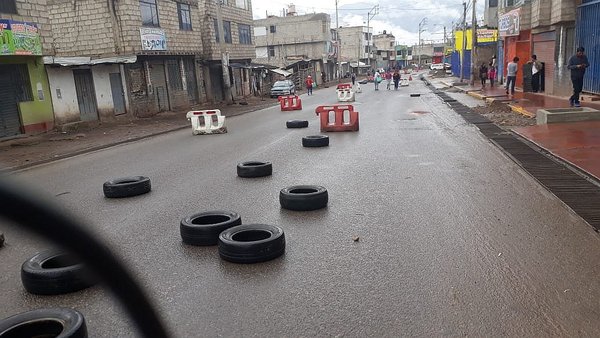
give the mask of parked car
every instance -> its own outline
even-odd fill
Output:
[[[273,98],[284,95],[291,95],[295,94],[295,84],[290,80],[282,80],[280,81],[276,81],[273,85],[270,92],[270,96]]]
[[[445,63],[434,63],[436,64],[431,64],[430,67],[431,70],[443,70],[445,65],[443,64]]]

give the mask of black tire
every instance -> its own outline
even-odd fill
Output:
[[[37,254],[22,264],[21,273],[22,284],[29,293],[41,295],[55,295],[73,292],[84,289],[96,284],[96,279],[89,269],[75,257],[70,254],[61,251],[53,250],[48,250]]]
[[[193,214],[181,220],[180,225],[180,233],[184,243],[197,246],[206,246],[215,245],[218,243],[219,235],[221,232],[229,228],[242,224],[240,215],[234,212],[224,211],[210,211]]]
[[[81,313],[75,310],[67,308],[43,308],[21,313],[7,318],[0,321],[0,337],[4,338],[21,337],[46,337],[69,338],[84,338],[88,337],[86,323],[84,317]]]
[[[290,120],[286,122],[286,127],[289,128],[304,128],[308,127],[309,124],[307,120]]]
[[[103,184],[103,188],[104,194],[107,198],[115,198],[128,197],[135,196],[147,193],[151,191],[151,183],[149,177],[139,176],[128,177],[120,178],[108,181]]]
[[[329,146],[329,137],[324,135],[314,135],[312,136],[307,136],[302,138],[302,143],[303,147],[322,147]]]
[[[225,260],[235,263],[255,263],[267,261],[274,259],[284,254],[285,250],[285,236],[283,230],[279,227],[271,225],[259,224],[251,224],[247,225],[242,225],[230,228],[222,232],[219,236],[219,256]]]
[[[281,207],[285,209],[299,211],[308,211],[320,209],[326,207],[328,203],[328,190],[321,186],[305,185],[301,185],[297,186],[292,186],[281,190],[279,196]]]
[[[249,178],[269,176],[272,175],[272,162],[248,161],[250,162],[242,162],[237,165],[237,175],[240,177]]]
[[[415,93],[411,94],[410,93],[410,97],[420,97],[421,94]]]

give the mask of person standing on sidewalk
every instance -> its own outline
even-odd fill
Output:
[[[531,60],[527,63],[532,65],[532,80],[531,78],[532,91],[535,93],[539,92],[540,82],[540,73],[542,69],[542,63],[537,60],[537,56],[535,54],[531,56]]]
[[[479,75],[481,80],[482,88],[485,88],[488,75],[488,69],[484,62],[482,63],[479,69]]]
[[[380,71],[375,71],[374,78],[375,91],[379,90],[379,84],[382,80],[381,75],[379,72]]]
[[[516,82],[516,78],[518,70],[518,63],[519,59],[518,57],[514,57],[512,61],[513,62],[508,63],[507,68],[507,69],[506,95],[507,93],[508,95],[510,90],[510,95],[514,95]]]
[[[326,79],[326,74],[323,70],[321,73],[322,85],[323,85],[327,82]]]
[[[306,80],[305,82],[307,90],[308,95],[312,95],[313,87],[313,81],[311,75],[308,75]]]
[[[493,87],[494,87],[494,83],[496,78],[496,70],[494,66],[490,66],[488,72],[488,77],[490,81],[490,86]]]
[[[572,56],[569,60],[567,68],[571,70],[571,79],[573,87],[573,94],[569,100],[570,106],[580,107],[580,102],[579,100],[580,94],[583,88],[583,81],[585,73],[587,67],[589,67],[589,63],[586,55],[584,54],[585,50],[583,47],[578,47],[576,51],[576,55]]]

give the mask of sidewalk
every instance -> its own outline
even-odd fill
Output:
[[[587,121],[583,122],[557,123],[511,128],[513,132],[542,148],[558,158],[578,168],[600,182],[600,121]],[[538,109],[559,108],[569,108],[568,98],[549,96],[542,93],[528,93],[518,92],[512,97],[506,95],[506,89],[502,86],[482,90],[481,86],[453,86],[453,82],[459,82],[458,78],[451,77],[441,81],[444,85],[455,88],[474,97],[481,99],[488,103],[499,102],[506,103],[513,112],[522,114],[533,118]],[[582,102],[582,106],[588,107],[600,110],[600,102],[589,102]]]

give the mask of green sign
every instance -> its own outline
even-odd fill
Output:
[[[34,23],[23,22],[3,19],[0,19],[0,55],[42,55],[41,39],[37,25]]]

